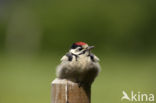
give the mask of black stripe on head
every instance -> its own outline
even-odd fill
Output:
[[[71,47],[71,49],[74,49],[78,47],[83,47],[79,45],[76,45],[74,42]]]
[[[71,49],[73,49],[77,48],[77,46],[74,42],[71,47]]]

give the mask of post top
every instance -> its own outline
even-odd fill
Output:
[[[52,83],[52,99],[51,103],[90,103],[90,88],[87,88],[79,87],[78,83],[73,82],[67,79],[63,79],[57,78],[53,80]]]
[[[73,85],[78,83],[75,83],[66,79],[63,79],[57,78],[53,80],[52,83],[53,84],[67,84],[68,81],[68,84],[73,84]]]

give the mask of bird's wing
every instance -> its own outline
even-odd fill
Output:
[[[94,57],[97,62],[101,60],[95,55]]]
[[[67,61],[68,59],[66,55],[64,55],[61,59],[60,61]]]
[[[72,61],[73,55],[72,54],[68,52],[67,54],[66,52],[66,56],[65,54],[61,59],[61,61]]]
[[[94,58],[95,63],[96,62],[99,62],[100,60],[96,55],[92,54],[91,54]]]

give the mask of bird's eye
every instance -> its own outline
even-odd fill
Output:
[[[78,50],[80,51],[84,48],[80,48]]]

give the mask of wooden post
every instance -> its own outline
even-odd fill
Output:
[[[78,84],[68,80],[64,79],[60,79],[56,78],[52,83],[52,98],[51,103],[90,103],[90,88],[88,89],[84,89],[84,87],[79,87],[79,85]]]

